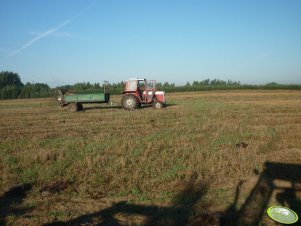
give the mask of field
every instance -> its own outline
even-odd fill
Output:
[[[133,111],[125,111],[118,106],[94,105],[84,105],[85,111],[73,113],[61,108],[54,99],[9,100],[0,102],[0,224],[19,225],[190,225],[277,225],[265,215],[266,207],[278,204],[290,207],[301,215],[301,91],[242,91],[222,91],[179,93],[167,94],[168,106],[160,111],[148,107]],[[120,96],[113,96],[113,101],[119,104]]]

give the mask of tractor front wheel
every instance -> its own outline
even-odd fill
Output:
[[[121,103],[122,107],[126,110],[133,110],[137,108],[139,103],[137,102],[139,102],[137,98],[133,95],[125,95],[122,99]]]
[[[163,103],[158,101],[154,101],[153,103],[153,107],[156,109],[160,109],[163,108]]]

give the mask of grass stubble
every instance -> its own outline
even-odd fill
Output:
[[[33,186],[21,203],[10,203],[11,207],[17,212],[26,209],[22,214],[16,214],[1,210],[1,217],[7,224],[36,225],[57,221],[67,221],[76,217],[104,209],[119,201],[124,201],[130,204],[144,205],[169,206],[175,202],[175,198],[184,186],[192,181],[205,183],[207,188],[200,202],[196,204],[213,212],[222,212],[230,205],[234,198],[236,187],[239,182],[244,180],[238,205],[242,204],[256,183],[266,161],[301,164],[301,91],[219,91],[215,92],[168,93],[168,100],[171,105],[161,110],[154,110],[150,108],[144,108],[134,111],[125,111],[116,107],[108,108],[101,105],[84,105],[85,110],[74,114],[58,106],[54,99],[8,100],[0,102],[0,196],[10,188],[19,184],[29,184]],[[139,224],[146,219],[142,216],[129,216],[117,213],[116,218],[123,222]],[[113,96],[113,102],[119,102],[120,96]],[[193,214],[198,215],[200,208]],[[271,203],[276,203],[275,199],[271,199]],[[241,147],[240,143],[248,144]]]

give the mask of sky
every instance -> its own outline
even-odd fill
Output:
[[[138,77],[171,82],[182,85],[187,82],[200,81],[207,79],[217,79],[239,81],[244,84],[262,84],[273,82],[288,84],[293,83],[301,84],[301,0],[47,0],[0,0],[0,71],[12,71],[19,74],[23,83],[30,82],[46,83],[53,87],[79,82],[102,83],[105,79],[112,83],[126,80],[131,77]]]

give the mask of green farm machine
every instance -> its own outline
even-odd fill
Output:
[[[58,100],[60,103],[62,107],[67,106],[69,107],[70,111],[74,112],[78,111],[83,110],[83,104],[94,103],[108,103],[110,99],[110,94],[108,93],[98,93],[80,94],[71,92],[66,90],[61,89],[58,91],[59,97],[58,95]]]

